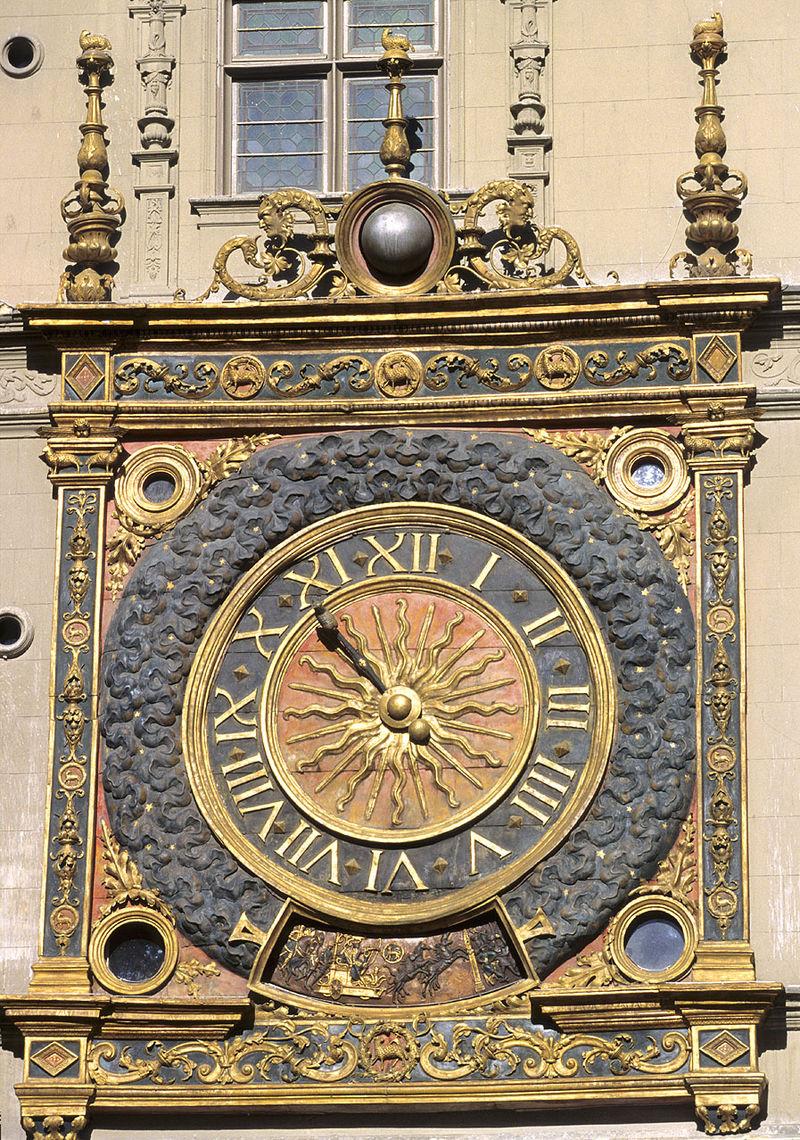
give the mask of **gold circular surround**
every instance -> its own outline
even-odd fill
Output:
[[[99,920],[92,931],[88,954],[90,967],[95,978],[103,987],[113,993],[132,995],[152,993],[166,983],[172,975],[177,965],[179,953],[179,945],[174,924],[163,914],[146,906],[132,905],[110,913]],[[164,945],[164,960],[160,968],[152,977],[141,982],[132,983],[118,977],[110,968],[106,959],[106,949],[109,938],[126,926],[137,927],[146,926],[154,930]]]
[[[675,438],[665,431],[653,428],[645,428],[627,432],[612,444],[607,455],[605,481],[610,492],[625,508],[636,511],[661,512],[673,506],[689,491],[690,479],[683,451]],[[632,476],[637,464],[650,461],[663,467],[664,479],[650,487],[638,484]]]
[[[220,384],[222,388],[232,399],[251,399],[258,395],[264,386],[267,376],[266,368],[257,357],[250,355],[239,355],[230,358],[223,366],[220,377]]]
[[[384,594],[407,594],[418,602],[420,595],[441,599],[474,613],[494,635],[503,652],[503,669],[512,659],[522,692],[521,710],[506,719],[514,734],[506,763],[492,770],[499,773],[484,794],[434,817],[430,824],[395,830],[374,825],[369,818],[354,818],[330,810],[320,796],[313,794],[291,767],[301,768],[302,760],[290,767],[285,756],[287,745],[280,732],[280,710],[289,695],[285,677],[318,625],[314,612],[307,613],[284,638],[274,657],[262,689],[261,730],[269,764],[285,794],[310,818],[335,833],[386,846],[401,846],[444,835],[462,829],[500,800],[520,775],[529,755],[531,742],[535,737],[541,705],[540,685],[528,651],[518,632],[486,601],[449,582],[412,575],[393,574],[342,588],[328,596],[325,607],[335,614],[353,602],[372,600]],[[372,737],[390,747],[391,737],[427,715],[426,703],[411,686],[396,685],[381,697],[363,702],[364,748]],[[397,696],[406,697],[409,708],[394,721],[388,703]],[[409,740],[408,753],[422,755]],[[479,717],[473,731],[480,735]],[[462,755],[462,761],[469,763],[469,754]],[[319,771],[314,772],[313,781],[319,779]],[[459,790],[463,798],[468,789]]]
[[[421,360],[414,354],[406,351],[392,351],[385,354],[376,362],[374,371],[376,387],[384,397],[397,399],[411,397],[418,389],[423,380],[424,370]]]
[[[407,180],[387,180],[366,185],[346,199],[336,223],[336,250],[342,270],[356,286],[371,295],[393,296],[425,293],[441,279],[450,266],[455,249],[456,233],[453,219],[447,206],[439,196],[421,184]],[[394,283],[372,272],[360,249],[361,230],[368,216],[380,206],[394,202],[403,203],[414,207],[424,215],[433,233],[433,248],[426,266],[409,281],[401,284]]]
[[[580,373],[582,365],[581,359],[571,347],[562,344],[550,345],[541,351],[535,359],[533,367],[535,378],[541,386],[549,390],[564,390],[570,388],[576,381]]]
[[[126,460],[116,489],[116,508],[137,523],[145,526],[161,528],[171,525],[188,512],[195,503],[202,487],[203,479],[199,464],[192,454],[178,445],[157,444],[139,449]],[[148,481],[159,476],[166,477],[174,484],[174,491],[163,501],[152,500],[145,494]]]
[[[698,937],[694,920],[688,908],[680,902],[667,896],[646,895],[637,898],[628,903],[614,919],[609,930],[607,948],[614,963],[623,975],[631,981],[647,983],[658,983],[676,980],[688,971],[695,958]],[[679,926],[684,939],[684,949],[676,961],[666,969],[659,971],[647,970],[638,965],[630,958],[625,949],[626,938],[633,924],[647,914],[661,915],[674,919]]]

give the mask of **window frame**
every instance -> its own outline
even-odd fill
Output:
[[[324,11],[325,29],[323,38],[326,54],[267,57],[236,54],[237,23],[235,13],[237,0],[219,0],[223,6],[220,120],[223,125],[219,151],[222,163],[221,191],[227,197],[246,197],[269,192],[276,188],[267,186],[259,190],[239,189],[237,164],[240,124],[238,114],[237,84],[248,81],[277,81],[295,78],[321,79],[323,86],[323,128],[322,187],[307,187],[320,196],[338,197],[357,188],[347,185],[349,123],[347,119],[345,81],[352,77],[382,80],[376,66],[378,56],[367,52],[344,55],[349,29],[347,0],[326,0]],[[414,53],[411,77],[432,76],[435,133],[432,150],[431,187],[441,186],[446,148],[444,49],[448,33],[448,0],[433,0],[434,39],[436,50]]]

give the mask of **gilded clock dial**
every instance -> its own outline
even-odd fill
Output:
[[[439,505],[408,503],[352,510],[313,525],[269,554],[240,580],[210,625],[190,676],[184,715],[184,754],[194,794],[210,826],[241,862],[277,889],[326,915],[393,924],[437,918],[489,898],[526,872],[561,840],[584,812],[602,777],[614,733],[615,693],[608,656],[593,618],[575,585],[545,553],[503,525],[467,511]]]
[[[400,845],[457,829],[501,797],[521,771],[533,737],[540,704],[536,672],[521,636],[483,597],[437,577],[396,573],[349,585],[331,595],[318,611],[309,613],[284,640],[263,690],[262,722],[268,759],[285,791],[309,815],[346,834]]]

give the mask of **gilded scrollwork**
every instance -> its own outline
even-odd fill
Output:
[[[628,349],[621,349],[615,356],[615,367],[609,369],[610,358],[608,353],[602,350],[590,352],[583,360],[583,374],[591,384],[606,387],[615,386],[637,377],[644,369],[647,380],[654,380],[658,377],[656,365],[660,362],[667,362],[667,373],[673,381],[686,380],[691,374],[692,367],[691,356],[685,347],[673,342],[664,342],[652,346],[635,354],[628,360]]]
[[[488,183],[471,195],[463,207],[464,215],[457,248],[456,263],[437,285],[437,292],[452,293],[489,288],[506,290],[521,289],[539,292],[575,279],[591,284],[583,264],[581,252],[575,239],[566,231],[557,227],[540,228],[535,219],[535,198],[531,189],[522,183],[511,180],[497,180]],[[564,252],[563,263],[551,272],[546,269],[545,259],[554,243],[561,244]],[[488,237],[483,223],[489,207],[494,207],[499,230]]]
[[[533,363],[527,355],[516,353],[507,357],[506,368],[516,376],[504,376],[500,371],[500,361],[496,358],[489,358],[484,366],[479,359],[460,352],[444,352],[431,357],[426,364],[424,382],[426,387],[434,391],[443,391],[454,380],[459,388],[466,388],[471,379],[496,392],[511,392],[527,387],[533,376]]]
[[[193,370],[193,379],[189,381],[189,370],[186,365],[177,364],[172,372],[170,366],[144,357],[134,357],[121,365],[115,373],[114,382],[115,390],[121,395],[131,395],[137,392],[140,386],[147,392],[162,390],[189,399],[199,399],[208,395],[216,389],[218,382],[218,369],[214,363],[201,361],[196,364]]]
[[[525,1076],[531,1079],[574,1078],[582,1073],[591,1074],[596,1064],[601,1061],[612,1076],[622,1076],[634,1071],[650,1073],[676,1072],[687,1062],[689,1047],[685,1035],[677,1032],[665,1033],[658,1044],[652,1036],[644,1048],[635,1048],[631,1034],[619,1034],[611,1038],[582,1033],[557,1035],[541,1030],[509,1025],[503,1018],[488,1018],[483,1029],[465,1022],[453,1027],[450,1042],[441,1032],[433,1031],[430,1040],[420,1051],[420,1066],[430,1078],[445,1080],[457,1080],[476,1074],[486,1077],[497,1077],[514,1072],[521,1066]]]
[[[132,1043],[100,1041],[89,1047],[88,1073],[97,1086],[168,1085],[185,1081],[210,1086],[251,1085],[274,1080],[277,1066],[284,1081],[335,1084],[356,1075],[363,1081],[389,1085],[413,1079],[451,1082],[475,1076],[489,1080],[514,1077],[548,1082],[598,1074],[621,1078],[633,1074],[673,1074],[683,1069],[691,1052],[686,1034],[675,1030],[636,1040],[632,1034],[560,1034],[534,1027],[525,1018],[490,1016],[484,1019],[429,1024],[426,1020],[329,1023],[323,1022],[299,1023],[291,1019],[276,1020],[263,1032],[246,1034],[223,1041],[192,1040],[170,1046],[155,1040],[138,1047]]]
[[[63,804],[50,856],[58,887],[51,901],[50,924],[61,955],[66,955],[73,934],[79,922],[80,897],[75,885],[78,864],[84,853],[84,842],[75,800],[84,797],[88,762],[85,739],[88,720],[86,707],[89,696],[82,658],[88,651],[92,630],[90,612],[83,608],[91,583],[90,564],[95,558],[86,517],[97,513],[98,493],[80,489],[68,495],[65,514],[74,519],[63,559],[70,564],[67,576],[68,607],[61,615],[61,637],[70,660],[57,698],[64,708],[56,717],[62,724],[64,748],[58,757],[58,770],[55,797]]]
[[[271,365],[267,373],[267,386],[277,395],[296,398],[316,389],[327,389],[326,394],[337,394],[341,389],[343,379],[353,392],[363,392],[373,387],[373,365],[362,356],[341,356],[324,363],[303,365],[299,371],[299,379],[292,381],[296,374],[295,366],[289,360],[279,360]]]
[[[194,1079],[206,1086],[247,1085],[258,1079],[268,1080],[272,1066],[281,1065],[285,1070],[284,1080],[295,1080],[301,1077],[316,1083],[336,1083],[352,1075],[358,1064],[358,1051],[354,1042],[345,1040],[349,1026],[345,1025],[339,1032],[321,1021],[299,1029],[290,1019],[272,1024],[269,1031],[217,1042],[200,1040],[184,1042],[166,1047],[159,1041],[147,1043],[144,1056],[136,1056],[129,1047],[118,1048],[113,1042],[99,1042],[90,1048],[88,1060],[89,1076],[99,1085],[130,1085],[144,1081],[157,1085],[168,1085]]]
[[[704,838],[709,843],[713,870],[713,885],[705,888],[709,909],[724,938],[739,908],[738,883],[730,877],[735,845],[739,838],[736,807],[731,791],[736,769],[735,737],[731,732],[731,721],[740,688],[728,650],[735,639],[735,602],[728,592],[738,542],[724,505],[734,499],[734,478],[728,475],[716,474],[704,479],[704,496],[711,508],[705,541],[712,592],[706,608],[706,639],[713,647],[711,666],[704,688],[704,703],[710,712],[714,728],[705,738],[706,763],[712,788]]]
[[[587,988],[598,988],[622,984],[625,979],[614,963],[609,952],[607,941],[603,947],[588,954],[577,955],[574,965],[567,968],[554,982],[557,987],[566,989]]]
[[[212,280],[207,289],[189,303],[200,304],[223,287],[234,296],[256,301],[267,301],[312,295],[326,277],[326,296],[347,296],[355,290],[336,263],[328,216],[320,200],[304,189],[292,188],[278,190],[261,198],[258,209],[258,224],[261,232],[258,237],[234,237],[223,244],[214,258]],[[229,259],[236,252],[240,253],[245,263],[260,274],[255,282],[242,281],[232,275],[228,268]],[[312,229],[310,235],[297,233],[298,213]],[[186,300],[185,291],[177,290],[175,300]]]

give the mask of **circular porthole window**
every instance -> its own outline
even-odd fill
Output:
[[[22,655],[29,647],[33,639],[34,633],[33,624],[28,614],[24,611],[15,607],[0,607],[0,659],[14,658]]]
[[[684,975],[693,963],[697,941],[697,933],[692,915],[682,903],[668,897],[640,897],[627,904],[609,928],[609,948],[612,959],[624,976],[632,981],[656,983],[674,980]]]
[[[93,932],[89,950],[89,957],[94,975],[103,986],[112,992],[127,994],[143,994],[152,992],[165,984],[174,972],[178,957],[178,945],[173,923],[165,914],[147,907],[134,905],[100,918]]]
[[[34,37],[23,34],[17,34],[7,38],[0,50],[0,67],[7,74],[15,78],[24,78],[36,72],[42,64],[43,58],[43,48],[40,42]]]

